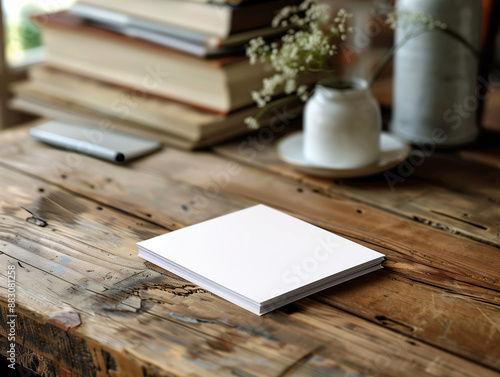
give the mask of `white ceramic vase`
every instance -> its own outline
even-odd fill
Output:
[[[372,95],[365,80],[354,79],[347,81],[347,88],[341,89],[327,82],[320,82],[316,87],[313,95],[306,104],[304,112],[304,155],[307,161],[312,164],[341,169],[364,167],[376,163],[380,156],[380,143],[381,121],[380,107]]]
[[[430,143],[441,146],[455,146],[473,141],[477,135],[476,113],[479,103],[477,90],[478,60],[461,42],[441,31],[427,31],[408,41],[397,50],[394,62],[393,114],[390,129],[393,133],[414,144]],[[478,49],[480,33],[481,1],[477,0],[398,0],[397,9],[401,11],[420,12],[431,15],[434,19],[445,23],[447,27],[465,38],[474,48]],[[403,38],[422,26],[402,22],[397,28],[395,44],[400,42]]]

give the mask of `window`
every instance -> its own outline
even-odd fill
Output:
[[[58,11],[69,7],[75,0],[3,0],[2,3],[4,15],[5,41],[5,55],[8,66],[13,67],[20,67],[28,65],[41,59],[43,55],[42,42],[40,33],[38,27],[30,20],[30,16],[37,13],[46,13]]]
[[[8,104],[11,95],[7,89],[13,81],[24,79],[26,67],[43,59],[43,47],[41,47],[41,37],[38,29],[35,24],[30,21],[30,15],[37,12],[47,13],[54,12],[66,8],[72,4],[75,0],[0,0],[0,124],[0,129],[24,122],[30,118],[26,115],[9,109]]]

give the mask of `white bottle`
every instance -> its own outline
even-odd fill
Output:
[[[473,141],[478,133],[476,114],[480,98],[477,92],[478,60],[464,44],[443,32],[434,30],[425,32],[411,39],[397,50],[394,63],[393,113],[389,130],[413,144],[430,143],[437,146],[455,146]],[[432,16],[435,20],[443,22],[452,30],[465,38],[474,48],[478,50],[480,34],[481,0],[397,0],[397,11],[420,12]],[[421,27],[418,23],[411,26],[404,22],[400,22],[396,31],[396,43],[400,42],[405,36]]]

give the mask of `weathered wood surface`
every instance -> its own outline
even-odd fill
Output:
[[[250,138],[206,152],[188,153],[170,148],[124,167],[45,146],[28,138],[26,127],[0,134],[0,235],[1,335],[5,336],[6,310],[5,296],[7,264],[16,264],[18,291],[17,341],[29,354],[26,360],[37,356],[41,375],[96,376],[216,376],[437,375],[489,376],[500,373],[500,240],[498,234],[498,186],[490,179],[498,176],[495,152],[469,151],[430,156],[392,192],[383,177],[348,181],[319,180],[299,174],[280,163],[269,143],[250,143]],[[387,254],[386,269],[324,291],[260,318],[172,275],[150,270],[138,256],[135,242],[259,202],[271,205]],[[457,178],[450,169],[455,169],[463,175]]]
[[[423,151],[417,147],[408,160],[392,171],[378,176],[351,180],[324,180],[312,178],[297,172],[279,160],[276,149],[271,146],[266,146],[257,154],[251,158],[241,153],[241,140],[216,148],[216,152],[223,156],[252,166],[288,177],[301,185],[328,195],[334,194],[354,200],[412,220],[427,224],[453,234],[459,234],[483,243],[500,247],[500,207],[491,204],[500,202],[500,156],[497,146],[462,150],[454,153],[431,150]]]

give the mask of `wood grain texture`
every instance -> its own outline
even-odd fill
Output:
[[[136,236],[128,231],[122,232],[117,227],[109,228],[109,235],[116,243],[107,242],[99,233],[92,234],[92,223],[107,224],[117,216],[114,209],[97,207],[94,203],[83,198],[73,198],[73,208],[80,207],[79,221],[66,232],[64,220],[67,209],[64,205],[73,195],[52,185],[0,168],[3,176],[8,175],[12,186],[18,188],[14,195],[10,189],[2,195],[2,213],[9,213],[11,217],[3,216],[3,224],[11,224],[2,231],[3,266],[11,263],[11,255],[15,255],[20,268],[18,279],[22,306],[31,312],[43,314],[48,324],[27,319],[18,326],[23,330],[19,335],[25,344],[35,349],[45,349],[43,356],[49,358],[54,354],[64,354],[66,358],[59,364],[64,368],[85,375],[92,373],[83,367],[90,364],[106,368],[106,361],[94,355],[114,355],[111,365],[125,363],[123,368],[132,368],[111,350],[101,346],[95,349],[90,341],[74,345],[81,337],[111,344],[123,353],[125,344],[134,347],[146,337],[152,346],[162,349],[162,344],[153,340],[166,331],[164,327],[175,322],[182,328],[169,336],[185,343],[189,337],[182,329],[189,328],[208,337],[204,341],[212,347],[230,352],[235,358],[239,342],[265,361],[263,350],[277,349],[275,357],[283,360],[288,353],[290,358],[281,369],[316,375],[309,365],[319,364],[318,368],[332,367],[349,370],[354,369],[337,361],[329,361],[326,350],[338,354],[340,350],[329,348],[327,339],[322,339],[322,330],[295,321],[293,317],[285,321],[283,313],[270,315],[264,320],[248,313],[175,277],[165,277],[144,269],[143,264],[133,262],[138,258],[125,247],[120,255],[121,265],[136,267],[138,271],[113,272],[111,268],[116,262],[116,245],[126,245],[128,239]],[[29,195],[35,191],[34,202],[49,197],[54,204],[36,212],[48,225],[42,228],[32,224],[27,232],[19,231],[29,214],[21,206],[17,211],[4,204],[16,200],[26,208],[30,208]],[[393,337],[392,332],[358,319],[372,337],[390,342]],[[304,309],[290,307],[286,310],[303,314],[308,312],[308,306],[319,307],[333,315],[335,309],[311,301]],[[338,327],[348,327],[355,317],[345,319],[345,313],[337,311],[339,320]],[[146,351],[136,351],[138,360],[155,364]],[[377,344],[362,350],[376,360]],[[22,239],[22,250],[8,242],[16,236]],[[82,365],[72,362],[79,354],[85,355]],[[96,251],[86,242],[81,242],[83,236],[100,248]],[[351,345],[346,341],[342,345],[346,358]],[[131,319],[138,310],[150,314]],[[44,338],[49,332],[55,341],[48,343]],[[64,340],[69,330],[77,338]],[[73,323],[75,312],[79,313],[80,323]],[[194,342],[187,347],[191,353],[198,343]],[[389,375],[397,372],[399,363],[394,365]],[[278,375],[279,371],[268,369],[269,375]],[[314,349],[323,350],[324,355],[315,355]],[[295,362],[305,357],[308,361],[299,365]],[[422,355],[421,368],[425,365],[427,356]],[[99,320],[93,321],[94,314],[99,314]],[[255,375],[267,375],[263,372],[254,371]],[[370,363],[356,368],[370,368]],[[122,222],[126,224],[127,216],[122,216]],[[76,346],[78,355],[70,351]],[[59,240],[59,246],[53,245],[55,239]],[[164,228],[157,228],[158,233],[164,232]],[[124,279],[122,273],[131,275]],[[407,351],[406,358],[414,352]],[[174,364],[173,371],[180,367]],[[404,347],[412,348],[410,343]],[[110,258],[113,263],[106,263]]]
[[[498,247],[479,241],[417,221],[390,208],[390,195],[381,195],[381,206],[365,181],[350,198],[347,185],[311,179],[291,171],[282,171],[266,152],[247,162],[219,149],[220,157],[210,152],[189,153],[168,149],[137,162],[121,166],[51,148],[27,139],[25,128],[3,134],[0,140],[0,208],[0,265],[18,265],[19,343],[46,361],[44,369],[84,376],[157,376],[210,375],[273,376],[379,375],[492,376],[500,372],[500,311]],[[385,269],[320,293],[259,318],[175,276],[151,270],[138,256],[134,242],[251,205],[257,202],[269,204],[387,254]],[[417,178],[430,190],[466,203],[479,203],[484,196],[478,191],[453,190],[433,179]],[[5,295],[1,293],[1,332],[5,333]],[[407,197],[420,198],[404,185],[398,200]],[[0,270],[0,285],[5,293],[6,269]],[[363,202],[356,198],[363,190],[374,197]],[[493,209],[483,208],[494,217]]]
[[[296,181],[299,187],[303,186],[325,193],[333,193],[407,218],[454,234],[458,234],[491,245],[500,247],[500,225],[498,221],[500,217],[500,207],[491,205],[493,199],[486,197],[478,197],[475,192],[466,192],[481,183],[491,192],[495,192],[495,176],[499,174],[497,169],[484,165],[485,159],[489,165],[500,164],[500,158],[494,154],[494,148],[464,150],[460,152],[460,156],[467,156],[462,161],[454,153],[434,152],[427,156],[417,149],[413,158],[393,170],[390,176],[384,174],[372,177],[350,180],[329,180],[313,178],[296,171],[280,160],[274,147],[266,146],[251,158],[242,153],[242,140],[215,148],[221,155],[249,165],[288,177]],[[473,175],[481,177],[478,182],[468,179],[476,169],[480,171]],[[443,175],[452,176],[450,180],[442,179]],[[433,169],[433,174],[425,173],[426,169]],[[465,174],[459,175],[465,169],[469,169]],[[449,184],[452,179],[455,183]],[[448,158],[455,155],[454,159]]]
[[[438,230],[430,229],[419,221],[408,220],[331,192],[325,192],[313,187],[301,187],[299,183],[204,152],[192,153],[169,149],[128,166],[117,166],[70,152],[46,148],[41,144],[28,139],[17,147],[23,150],[22,154],[4,155],[4,163],[44,178],[88,197],[97,197],[104,203],[119,208],[173,230],[181,226],[191,224],[261,202],[295,214],[325,228],[371,243],[375,243],[405,254],[410,260],[429,263],[434,266],[457,274],[457,279],[480,279],[496,290],[500,285],[495,267],[498,262],[493,247],[476,242],[469,243],[473,248],[463,247],[470,242]],[[148,201],[136,201],[133,197],[140,197],[143,187],[148,187]],[[73,158],[80,162],[70,167],[64,164]],[[152,216],[158,210],[162,210],[162,216]],[[71,169],[61,174],[63,167]],[[476,271],[481,266],[481,272]]]

